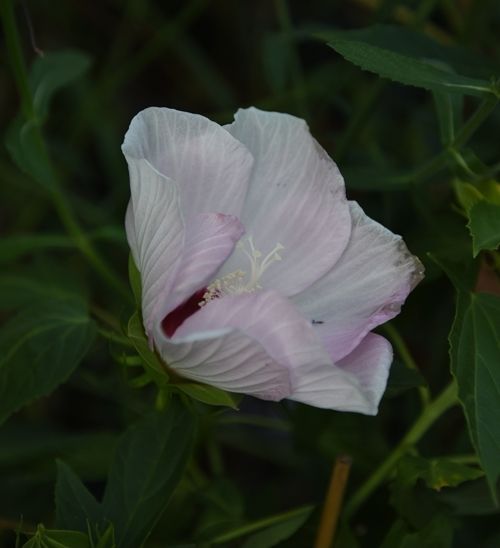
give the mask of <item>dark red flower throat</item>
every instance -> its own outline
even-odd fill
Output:
[[[202,288],[202,289],[193,294],[191,297],[172,311],[162,320],[162,329],[168,337],[172,337],[180,325],[189,317],[198,311],[200,307],[200,303],[202,300],[207,288]]]

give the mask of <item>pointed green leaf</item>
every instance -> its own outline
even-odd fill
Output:
[[[21,171],[28,175],[43,187],[47,188],[51,188],[53,184],[54,175],[46,153],[40,138],[39,128],[34,121],[23,121],[21,117],[17,117],[6,132],[5,141],[5,145],[13,161]]]
[[[121,548],[136,548],[142,545],[160,516],[181,476],[190,454],[195,432],[195,421],[193,415],[174,398],[163,411],[154,413],[144,418],[127,430],[119,443],[111,469],[103,501],[104,517],[114,524],[117,545]]]
[[[472,205],[469,211],[469,221],[468,226],[472,236],[473,242],[473,252],[476,257],[481,250],[494,250],[498,248],[500,244],[500,205],[494,204],[483,199]]]
[[[33,537],[23,545],[23,548],[91,548],[91,544],[87,535],[77,531],[55,530],[48,530],[42,525],[38,525],[37,530]]]
[[[101,520],[102,513],[100,505],[94,497],[83,484],[73,470],[62,461],[57,460],[57,478],[55,492],[56,515],[55,522],[56,527],[63,529],[74,530],[86,533],[89,529],[94,530]]]
[[[385,25],[376,25],[363,29],[344,31],[326,31],[315,35],[321,39],[326,40],[328,44],[346,59],[363,69],[400,83],[424,88],[429,90],[447,93],[451,92],[481,96],[493,91],[489,81],[462,75],[456,70],[465,68],[458,59],[457,51],[442,46],[418,32],[400,27]]]
[[[398,467],[398,477],[400,482],[409,487],[415,484],[419,478],[423,480],[428,487],[437,491],[441,490],[444,487],[455,487],[467,481],[470,481],[484,476],[484,472],[476,467],[471,467],[455,461],[451,458],[442,457],[442,458],[427,459],[415,456],[406,456],[400,463]]]
[[[398,545],[399,548],[420,548],[424,547],[431,548],[451,548],[453,539],[453,529],[451,520],[444,516],[439,516],[434,519],[417,532],[406,535]]]
[[[50,394],[57,386],[65,381],[75,369],[88,350],[95,334],[95,327],[88,314],[85,303],[78,299],[67,300],[35,305],[21,311],[0,330],[0,422],[4,421],[10,414],[36,398]]]
[[[90,68],[90,58],[85,53],[75,50],[67,50],[63,51],[45,53],[43,57],[37,57],[32,66],[30,72],[30,82],[33,93],[33,98],[35,110],[40,119],[46,118],[51,98],[59,89],[69,84],[83,75]]]
[[[210,541],[210,544],[223,544],[250,534],[256,533],[248,538],[245,544],[245,548],[260,548],[273,546],[279,542],[288,538],[300,528],[310,515],[314,508],[311,506],[306,506],[275,515],[242,525],[219,535]]]
[[[500,297],[484,293],[477,294],[460,292],[458,296],[456,317],[450,335],[452,370],[458,382],[459,398],[463,405],[468,422],[470,433],[493,493],[496,493],[496,486],[500,473],[500,390],[500,308]]]

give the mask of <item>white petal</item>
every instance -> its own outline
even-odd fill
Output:
[[[350,353],[360,342],[370,330],[396,316],[409,293],[423,276],[422,266],[418,259],[410,254],[400,236],[395,235],[381,225],[366,216],[357,203],[350,202],[353,225],[350,241],[343,255],[331,270],[311,287],[292,299],[306,317],[311,319],[334,360],[338,360]]]
[[[349,354],[341,360],[337,362],[338,367],[347,372],[352,374],[357,378],[364,393],[372,406],[373,414],[377,412],[379,403],[386,388],[390,367],[393,360],[393,352],[391,344],[382,336],[372,333],[368,333],[358,346]]]
[[[260,282],[262,287],[276,289],[285,295],[293,295],[304,289],[329,270],[340,256],[348,241],[351,225],[349,210],[345,197],[343,180],[335,164],[312,137],[305,122],[289,115],[252,109],[237,111],[235,122],[226,128],[250,150],[255,159],[255,165],[241,219],[249,236],[253,236],[254,246],[266,256],[278,243],[283,244],[282,261],[273,263],[265,273]],[[245,271],[246,263],[240,251],[236,250],[221,274],[240,269]]]
[[[204,213],[193,218],[191,223],[186,229],[185,239],[181,259],[174,277],[170,294],[164,304],[160,308],[160,317],[164,317],[194,293],[207,285],[221,265],[233,250],[235,245],[244,232],[243,226],[236,217],[219,213]]]
[[[261,345],[256,341],[235,330],[206,332],[193,341],[167,340],[162,333],[158,332],[155,338],[158,351],[168,365],[184,377],[218,387],[224,390],[252,395],[267,400],[278,401],[290,394],[290,379],[286,369],[272,360]]]
[[[270,290],[214,299],[184,321],[170,341],[159,330],[154,340],[160,353],[167,363],[186,376],[195,375],[198,380],[229,390],[257,395],[266,399],[280,399],[288,396],[294,384],[295,375],[299,375],[302,368],[312,365],[331,365],[331,360],[311,326],[297,311],[287,299]],[[263,379],[267,377],[274,379],[266,386]]]
[[[171,283],[181,254],[184,229],[179,207],[176,186],[171,180],[157,172],[148,162],[142,159],[127,158],[129,167],[131,195],[126,217],[126,231],[133,258],[141,274],[142,288],[142,310],[146,330],[150,335],[153,324],[158,318],[158,307]]]
[[[175,181],[179,190],[179,199],[182,212],[187,225],[193,216],[206,212],[217,212],[239,216],[241,211],[253,162],[253,158],[247,149],[227,132],[224,128],[202,116],[165,108],[148,108],[137,115],[132,121],[122,148],[127,157],[147,159],[157,171]]]
[[[357,412],[369,415],[375,415],[378,410],[378,405],[386,386],[389,368],[392,361],[392,349],[390,345],[384,338],[374,334],[368,334],[355,350],[334,366],[329,367],[321,366],[312,368],[308,371],[304,371],[303,376],[299,380],[290,399],[318,407],[344,411]]]

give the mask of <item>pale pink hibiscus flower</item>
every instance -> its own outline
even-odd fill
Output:
[[[305,121],[289,115],[252,109],[238,110],[233,123],[223,127],[202,116],[164,108],[148,108],[134,117],[122,147],[129,166],[131,197],[126,217],[126,231],[132,254],[142,278],[142,311],[145,330],[151,343],[169,367],[185,378],[268,400],[289,399],[324,408],[375,414],[385,388],[393,355],[389,341],[369,331],[397,315],[404,300],[422,276],[422,265],[407,249],[402,239],[365,215],[357,203],[346,200],[343,179],[335,164],[310,134]]]

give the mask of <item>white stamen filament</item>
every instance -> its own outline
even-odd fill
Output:
[[[248,281],[244,282],[248,274],[241,270],[237,270],[217,279],[209,285],[199,306],[203,306],[215,298],[219,298],[224,296],[251,293],[263,287],[258,283],[262,276],[272,263],[278,261],[282,260],[281,256],[279,252],[284,249],[283,245],[279,243],[261,261],[262,253],[256,249],[251,235],[245,242],[239,241],[236,248],[242,251],[247,257],[250,263],[250,273]]]

